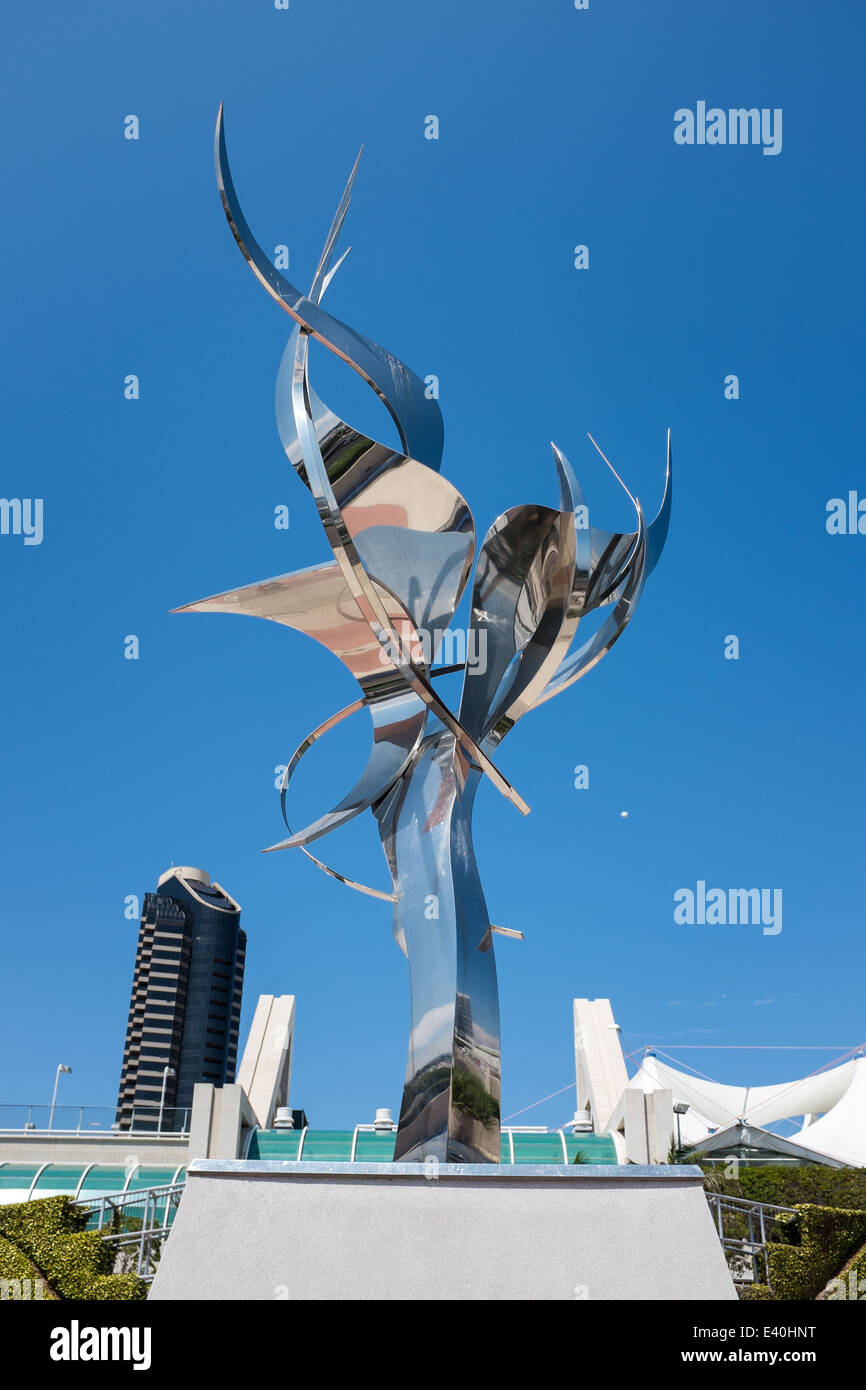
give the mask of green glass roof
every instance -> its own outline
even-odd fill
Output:
[[[151,1167],[142,1166],[134,1174],[129,1183],[128,1191],[165,1186],[171,1184],[177,1168]],[[178,1174],[177,1181],[182,1182],[185,1176],[185,1168]]]
[[[387,1132],[359,1132],[356,1150],[356,1160],[363,1162],[391,1162],[393,1159],[395,1134]]]
[[[501,1134],[501,1162],[511,1163],[511,1140],[515,1163],[572,1164],[579,1151],[586,1163],[616,1165],[617,1159],[613,1139],[608,1135],[582,1134],[565,1134],[565,1154],[561,1133],[524,1133],[514,1131],[510,1141],[508,1133]],[[303,1134],[302,1161],[349,1162],[352,1149],[353,1131],[289,1130],[257,1130],[253,1132],[247,1154],[248,1159],[288,1161],[297,1159]],[[355,1160],[359,1162],[393,1162],[395,1133],[387,1132],[358,1131]]]
[[[36,1182],[33,1193],[34,1198],[43,1195],[47,1191],[58,1190],[75,1192],[86,1165],[82,1164],[66,1165],[49,1163],[44,1169]]]
[[[38,1170],[40,1165],[26,1165],[6,1163],[0,1166],[0,1189],[12,1189],[29,1188]]]
[[[0,1163],[0,1202],[4,1191],[11,1195],[4,1200],[18,1201],[26,1197],[39,1173],[32,1192],[33,1200],[51,1193],[78,1194],[79,1201],[164,1186],[184,1180],[186,1170],[175,1167],[140,1167],[128,1180],[128,1170],[118,1164],[98,1164],[88,1167],[82,1164],[24,1164]],[[512,1160],[516,1163],[555,1164],[572,1163],[578,1153],[590,1164],[617,1164],[613,1140],[609,1135],[565,1134],[565,1155],[561,1133],[528,1133],[517,1131],[501,1135],[501,1161],[509,1164]],[[302,1161],[349,1163],[352,1155],[353,1130],[255,1130],[251,1136],[247,1157],[252,1160],[296,1161],[300,1149]],[[355,1143],[355,1162],[393,1162],[395,1135],[393,1131],[358,1130]]]
[[[82,1183],[81,1179],[88,1164],[23,1164],[0,1163],[0,1190],[28,1193],[38,1173],[39,1175],[32,1192],[32,1199],[55,1193],[75,1195],[81,1185],[78,1197],[79,1201],[123,1193],[127,1183],[128,1170],[115,1164],[90,1166]],[[170,1185],[178,1169],[174,1167],[141,1167],[134,1173],[127,1190],[136,1190]],[[183,1181],[184,1169],[178,1175],[178,1181]]]
[[[91,1168],[84,1180],[79,1196],[82,1200],[87,1197],[118,1192],[122,1191],[127,1177],[127,1171],[121,1166],[97,1165]]]

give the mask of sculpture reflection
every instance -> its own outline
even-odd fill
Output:
[[[410,963],[411,1039],[394,1159],[498,1163],[501,1072],[498,999],[493,934],[474,856],[471,822],[474,799],[483,775],[525,814],[529,808],[492,760],[503,738],[525,713],[571,686],[602,658],[625,629],[665,542],[671,506],[670,435],[663,502],[650,526],[636,500],[636,530],[618,535],[589,526],[584,498],[565,456],[553,446],[560,505],[519,505],[495,520],[478,551],[468,641],[486,660],[465,666],[461,703],[456,715],[435,690],[433,663],[468,582],[475,546],[474,520],[462,495],[439,473],[444,433],[438,403],[405,364],[322,309],[321,300],[344,258],[331,265],[358,167],[356,161],[306,297],[269,263],[242,215],[229,169],[221,107],[216,130],[217,177],[226,214],[243,255],[261,283],[295,322],[279,370],[276,398],[277,425],[286,455],[313,496],[334,559],[325,564],[215,596],[177,611],[237,611],[303,630],[341,659],[359,682],[361,697],[314,730],[292,755],[282,784],[283,815],[292,774],[309,748],[345,717],[365,707],[370,711],[374,738],[366,768],[341,801],[302,830],[292,831],[272,849],[300,847],[321,869],[360,891],[393,901],[395,939]],[[313,337],[354,368],[385,403],[398,429],[403,454],[378,443],[345,423],[320,400],[308,381],[309,338]],[[306,847],[368,808],[377,820],[392,881],[391,895],[348,880]],[[588,613],[605,606],[612,610],[588,640],[569,655],[579,624]]]

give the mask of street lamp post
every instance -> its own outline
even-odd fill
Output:
[[[158,1126],[158,1133],[162,1132],[163,1117],[165,1101],[165,1096],[168,1077],[170,1076],[174,1077],[176,1073],[175,1069],[167,1066],[163,1070],[163,1075],[159,1115]]]
[[[49,1130],[53,1128],[53,1124],[60,1074],[71,1074],[72,1068],[61,1064],[57,1068],[48,1125]]]
[[[677,1151],[678,1155],[682,1152],[681,1131],[681,1115],[685,1114],[689,1109],[689,1104],[681,1102],[674,1104],[673,1109],[676,1115],[677,1127]]]

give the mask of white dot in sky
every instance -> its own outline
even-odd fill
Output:
[[[627,818],[630,812],[626,811],[621,811],[620,813],[620,817],[623,818]]]

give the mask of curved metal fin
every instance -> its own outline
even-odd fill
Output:
[[[648,527],[647,538],[647,576],[653,571],[663,550],[668,533],[670,520],[672,499],[672,461],[671,432],[670,427],[667,432],[666,471],[664,494],[658,513]]]
[[[220,103],[215,132],[215,159],[218,185],[224,209],[236,241],[250,268],[274,300],[325,346],[350,365],[380,396],[396,424],[405,452],[435,470],[440,468],[444,436],[442,419],[437,400],[427,397],[425,383],[393,354],[332,316],[301,293],[272,263],[254,237],[241,209],[231,174],[226,148],[223,107]]]
[[[300,333],[293,368],[291,399],[295,425],[307,477],[328,542],[358,609],[390,660],[404,678],[407,685],[457,738],[467,756],[474,759],[500,792],[524,814],[530,813],[528,805],[435,692],[426,674],[413,659],[407,657],[354,538],[354,531],[338,500],[309,411],[307,373],[309,334]],[[412,458],[402,458],[402,464],[425,467]],[[370,526],[359,539],[369,539]],[[460,495],[443,480],[452,495]],[[426,470],[431,478],[437,476],[430,470]]]
[[[331,717],[305,738],[293,754],[284,773],[280,790],[282,815],[289,833],[288,838],[272,846],[268,850],[295,848],[311,843],[345,824],[380,800],[395,783],[410,761],[424,733],[426,713],[423,703],[415,697],[400,693],[371,705],[365,700],[356,701]],[[286,804],[288,789],[295,769],[309,750],[322,736],[364,705],[369,708],[373,723],[374,741],[364,770],[351,789],[336,806],[300,831],[292,831],[287,816]]]
[[[482,547],[473,595],[472,628],[485,642],[487,665],[482,683],[477,676],[465,682],[461,718],[468,716],[491,748],[496,745],[542,694],[567,652],[582,613],[590,571],[591,547],[583,493],[565,455],[552,443],[560,490],[560,511],[528,506],[511,509],[495,522]]]
[[[321,257],[315,273],[309,296],[310,302],[318,305],[331,277],[328,272],[332,256],[350,204],[352,189],[364,148],[362,144],[351,172],[345,189],[324,245]],[[345,254],[337,264],[335,271],[345,257]]]
[[[646,523],[640,504],[636,502],[638,509],[638,526],[636,550],[625,587],[612,613],[593,636],[577,650],[565,658],[556,674],[536,702],[537,707],[562,692],[584,676],[610,650],[631,620],[642,592],[646,576]]]
[[[637,533],[611,533],[591,527],[592,573],[586,601],[586,612],[614,603],[618,599],[628,575],[637,540]],[[669,527],[671,508],[672,484],[671,433],[667,430],[667,456],[664,494],[657,515],[647,528],[646,578],[653,571],[663,550]],[[594,445],[633,503],[635,499],[593,439]]]
[[[329,270],[322,283],[318,298],[318,302],[320,302],[336,274],[346,259],[352,248],[350,244],[330,270]]]

